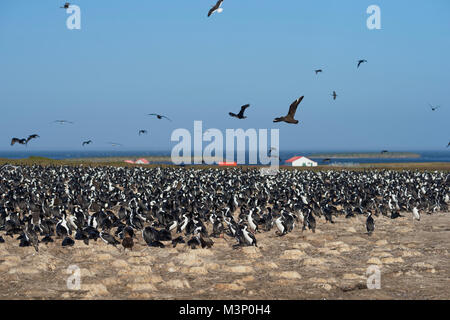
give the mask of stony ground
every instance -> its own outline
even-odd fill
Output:
[[[450,299],[450,214],[441,214],[423,215],[421,222],[413,221],[409,214],[404,218],[393,220],[383,217],[376,218],[376,232],[371,236],[365,235],[365,217],[350,219],[338,218],[333,226],[318,220],[318,231],[313,234],[298,227],[291,233],[281,238],[275,235],[275,230],[257,234],[258,248],[250,247],[234,250],[230,247],[236,242],[232,238],[216,239],[214,248],[192,250],[181,244],[173,249],[170,245],[163,249],[146,247],[139,234],[133,251],[124,253],[122,248],[116,248],[107,245],[100,240],[87,246],[77,240],[75,247],[65,248],[60,246],[61,240],[47,246],[41,245],[37,254],[33,247],[19,248],[17,240],[4,236],[6,243],[0,244],[0,299]],[[381,289],[367,290],[366,270],[371,265],[379,266],[381,273]],[[76,264],[81,270],[81,290],[70,290],[67,286],[67,279],[71,276],[67,268]]]

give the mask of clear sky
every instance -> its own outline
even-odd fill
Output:
[[[23,146],[9,146],[10,139],[36,133],[42,136],[27,147],[32,150],[81,149],[82,140],[93,139],[92,150],[112,149],[106,142],[122,142],[124,149],[169,150],[176,144],[169,140],[173,130],[179,128],[193,129],[193,120],[203,120],[203,128],[280,128],[281,150],[444,150],[450,138],[450,1],[446,0],[279,0],[224,0],[222,13],[207,18],[207,12],[216,0],[127,1],[103,0],[78,0],[71,2],[81,7],[81,30],[69,30],[66,26],[67,12],[59,8],[65,1],[47,0],[0,0],[0,150],[24,150]],[[300,125],[272,124],[273,117],[286,114],[291,102],[302,95],[306,95],[296,114]],[[381,8],[381,30],[369,30],[366,25],[368,6],[373,4]],[[228,117],[228,112],[238,112],[241,105],[250,103],[246,121]],[[174,121],[159,120],[145,115],[154,112],[166,115]],[[50,124],[55,119],[73,120],[75,125]],[[147,129],[150,135],[138,137],[138,129]],[[359,58],[369,60],[357,70],[356,65]],[[435,112],[430,111],[429,103],[443,107]],[[334,89],[339,96],[335,102],[330,95]],[[316,77],[313,70],[322,68],[324,72]]]

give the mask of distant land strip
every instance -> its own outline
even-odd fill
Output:
[[[420,154],[405,152],[398,152],[378,153],[372,152],[374,153],[338,153],[318,154],[314,154],[308,155],[309,158],[313,158],[322,159],[326,158],[333,159],[354,159],[377,158],[420,158],[421,156]]]

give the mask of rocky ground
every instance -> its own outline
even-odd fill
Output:
[[[450,299],[450,214],[441,213],[432,215],[422,215],[422,221],[413,221],[410,215],[394,220],[383,217],[376,218],[376,231],[371,237],[365,233],[365,217],[350,219],[338,218],[333,226],[318,219],[318,231],[314,234],[297,226],[293,232],[281,238],[275,235],[275,230],[257,234],[258,248],[250,247],[233,250],[234,238],[215,239],[214,248],[192,250],[183,245],[172,248],[169,244],[165,249],[147,247],[139,234],[133,251],[124,253],[123,249],[106,245],[103,241],[92,242],[88,247],[78,240],[74,247],[64,248],[60,246],[61,240],[47,246],[42,244],[37,254],[33,247],[19,248],[17,240],[3,236],[7,242],[0,245],[0,299]],[[381,289],[367,289],[367,268],[371,265],[379,266],[381,274]],[[74,265],[81,270],[81,288],[73,291],[66,286],[71,274],[69,267]]]

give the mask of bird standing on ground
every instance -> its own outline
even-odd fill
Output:
[[[221,3],[222,5],[223,0],[218,0],[216,4],[210,9],[208,13],[208,17],[209,17],[214,13],[216,12],[221,13],[223,10],[223,8],[221,8]]]
[[[367,60],[359,60],[358,63],[357,68],[359,68],[362,63],[367,63]]]
[[[235,117],[239,119],[244,119],[248,117],[244,116],[244,113],[246,109],[247,108],[251,105],[247,104],[242,106],[239,113],[237,114],[230,112],[229,113],[230,116]]]
[[[374,219],[370,216],[373,214],[369,212],[369,213],[366,220],[366,228],[369,236],[370,235],[374,232],[375,226]]]
[[[283,117],[279,117],[274,119],[273,122],[284,122],[294,124],[298,124],[299,121],[295,119],[294,118],[298,105],[300,104],[304,97],[305,96],[301,96],[301,97],[293,102],[290,106],[289,111],[287,115]]]

